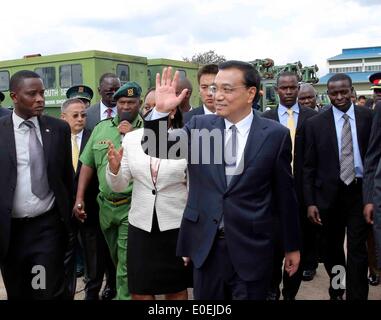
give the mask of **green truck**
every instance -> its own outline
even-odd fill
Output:
[[[91,87],[94,93],[92,103],[101,100],[98,91],[99,79],[103,73],[110,72],[117,74],[121,80],[122,84],[128,81],[135,81],[141,85],[144,94],[155,82],[155,76],[156,72],[161,72],[162,68],[166,66],[172,66],[175,70],[179,70],[182,76],[187,76],[190,80],[193,86],[192,105],[198,106],[199,96],[198,91],[197,78],[198,64],[189,63],[181,61],[162,59],[154,59],[150,60],[146,57],[129,55],[102,51],[91,50],[87,51],[41,56],[40,54],[25,56],[21,59],[0,61],[0,90],[5,94],[5,99],[2,104],[3,107],[12,107],[12,102],[9,96],[9,81],[11,76],[18,71],[23,70],[30,70],[34,71],[40,75],[45,85],[46,113],[51,115],[58,116],[60,112],[60,107],[62,103],[66,98],[66,92],[71,86],[76,85],[83,84]]]

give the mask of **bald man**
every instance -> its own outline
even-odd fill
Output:
[[[191,83],[188,78],[184,77],[181,77],[176,87],[176,95],[178,96],[184,89],[188,89],[187,93],[185,97],[182,101],[179,107],[182,113],[188,112],[192,110],[193,109],[191,105],[190,104],[190,100],[192,93],[193,88]]]
[[[305,83],[306,84],[301,84],[298,93],[298,102],[300,106],[307,107],[312,109],[316,111],[319,111],[319,107],[318,107],[316,102],[317,94],[315,89],[311,84]]]

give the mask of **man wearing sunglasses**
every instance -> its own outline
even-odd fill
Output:
[[[102,286],[105,267],[105,256],[108,252],[99,224],[99,207],[96,200],[98,192],[98,184],[96,179],[93,179],[86,191],[86,209],[89,213],[88,217],[83,224],[78,225],[76,222],[73,222],[75,232],[71,236],[69,247],[66,252],[65,261],[65,274],[67,294],[70,299],[74,298],[76,286],[76,272],[75,274],[76,256],[75,252],[78,230],[81,241],[83,247],[84,261],[86,273],[85,296],[85,300],[98,300],[99,292]],[[81,163],[78,159],[90,137],[91,131],[85,128],[86,122],[86,105],[80,98],[73,98],[65,101],[61,108],[61,118],[69,124],[71,130],[72,156],[73,168],[75,172],[73,197],[75,197],[81,167]]]

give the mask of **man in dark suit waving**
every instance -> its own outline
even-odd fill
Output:
[[[10,82],[10,93],[14,106],[14,113],[0,119],[0,165],[2,169],[2,178],[0,182],[0,264],[8,299],[58,299],[63,297],[64,269],[64,253],[67,243],[67,236],[70,226],[73,186],[73,169],[71,163],[70,126],[61,120],[42,115],[45,103],[43,82],[39,75],[31,71],[19,71],[12,76]]]
[[[173,134],[181,136],[181,141],[180,156],[188,158],[189,182],[189,195],[180,230],[178,241],[177,254],[184,257],[185,264],[191,259],[194,264],[194,298],[199,299],[265,299],[271,275],[273,252],[274,223],[274,215],[279,214],[286,253],[286,269],[291,275],[296,272],[299,262],[299,229],[296,199],[291,172],[291,140],[288,130],[276,122],[260,118],[251,106],[260,86],[260,76],[252,65],[239,61],[228,61],[219,65],[219,71],[211,90],[214,96],[217,115],[202,117],[195,116],[184,128],[167,135],[167,130],[159,129],[167,127],[168,113],[174,110],[186,93],[186,89],[176,97],[176,85],[179,75],[177,71],[172,82],[171,75],[171,68],[164,68],[162,79],[157,74],[156,81],[156,105],[145,124],[146,134],[156,138],[148,139],[148,153],[153,156],[176,158],[176,152],[172,152]],[[114,161],[110,161],[111,172],[118,172],[121,153],[113,150]],[[152,149],[163,143],[168,143],[169,148],[168,156],[165,148],[157,153]],[[278,207],[274,209],[270,203],[276,203]]]
[[[264,112],[261,116],[279,122],[290,130],[291,137],[293,148],[293,171],[299,207],[299,213],[303,235],[303,248],[305,250],[306,236],[310,230],[309,225],[313,225],[307,220],[307,211],[303,204],[303,197],[302,176],[304,153],[304,133],[305,121],[318,113],[310,108],[300,106],[297,102],[298,92],[299,87],[296,73],[284,72],[278,75],[276,88],[280,102],[277,108]],[[284,255],[281,246],[276,248],[274,256],[274,270],[271,288],[268,299],[279,299],[280,293],[279,286],[282,279],[282,268]],[[301,284],[303,269],[302,266],[293,277],[289,277],[286,271],[283,274],[283,288],[282,292],[285,300],[294,300]],[[303,260],[303,249],[302,253],[302,264]]]
[[[322,226],[322,240],[324,244],[323,258],[325,267],[331,279],[329,293],[332,300],[342,300],[345,286],[347,300],[367,300],[368,292],[367,270],[368,262],[366,243],[368,228],[362,213],[363,209],[362,190],[363,166],[365,154],[367,150],[372,122],[372,112],[368,109],[355,106],[351,103],[352,83],[351,78],[345,74],[338,73],[331,77],[327,82],[328,93],[332,106],[325,111],[308,120],[306,126],[305,161],[303,171],[303,180],[305,204],[308,208],[308,217],[314,223]],[[347,259],[345,259],[344,246],[345,230],[347,235]],[[342,282],[333,279],[337,272],[340,280],[346,279],[346,287]]]

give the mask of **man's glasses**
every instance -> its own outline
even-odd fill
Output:
[[[87,116],[87,114],[85,113],[73,113],[75,114],[71,114],[70,116],[75,119],[79,118],[77,117],[86,118]]]
[[[229,86],[217,87],[216,85],[212,85],[208,87],[209,93],[213,94],[213,95],[220,91],[222,93],[228,95],[233,93],[235,89],[239,88],[246,87],[246,85],[234,86]]]

